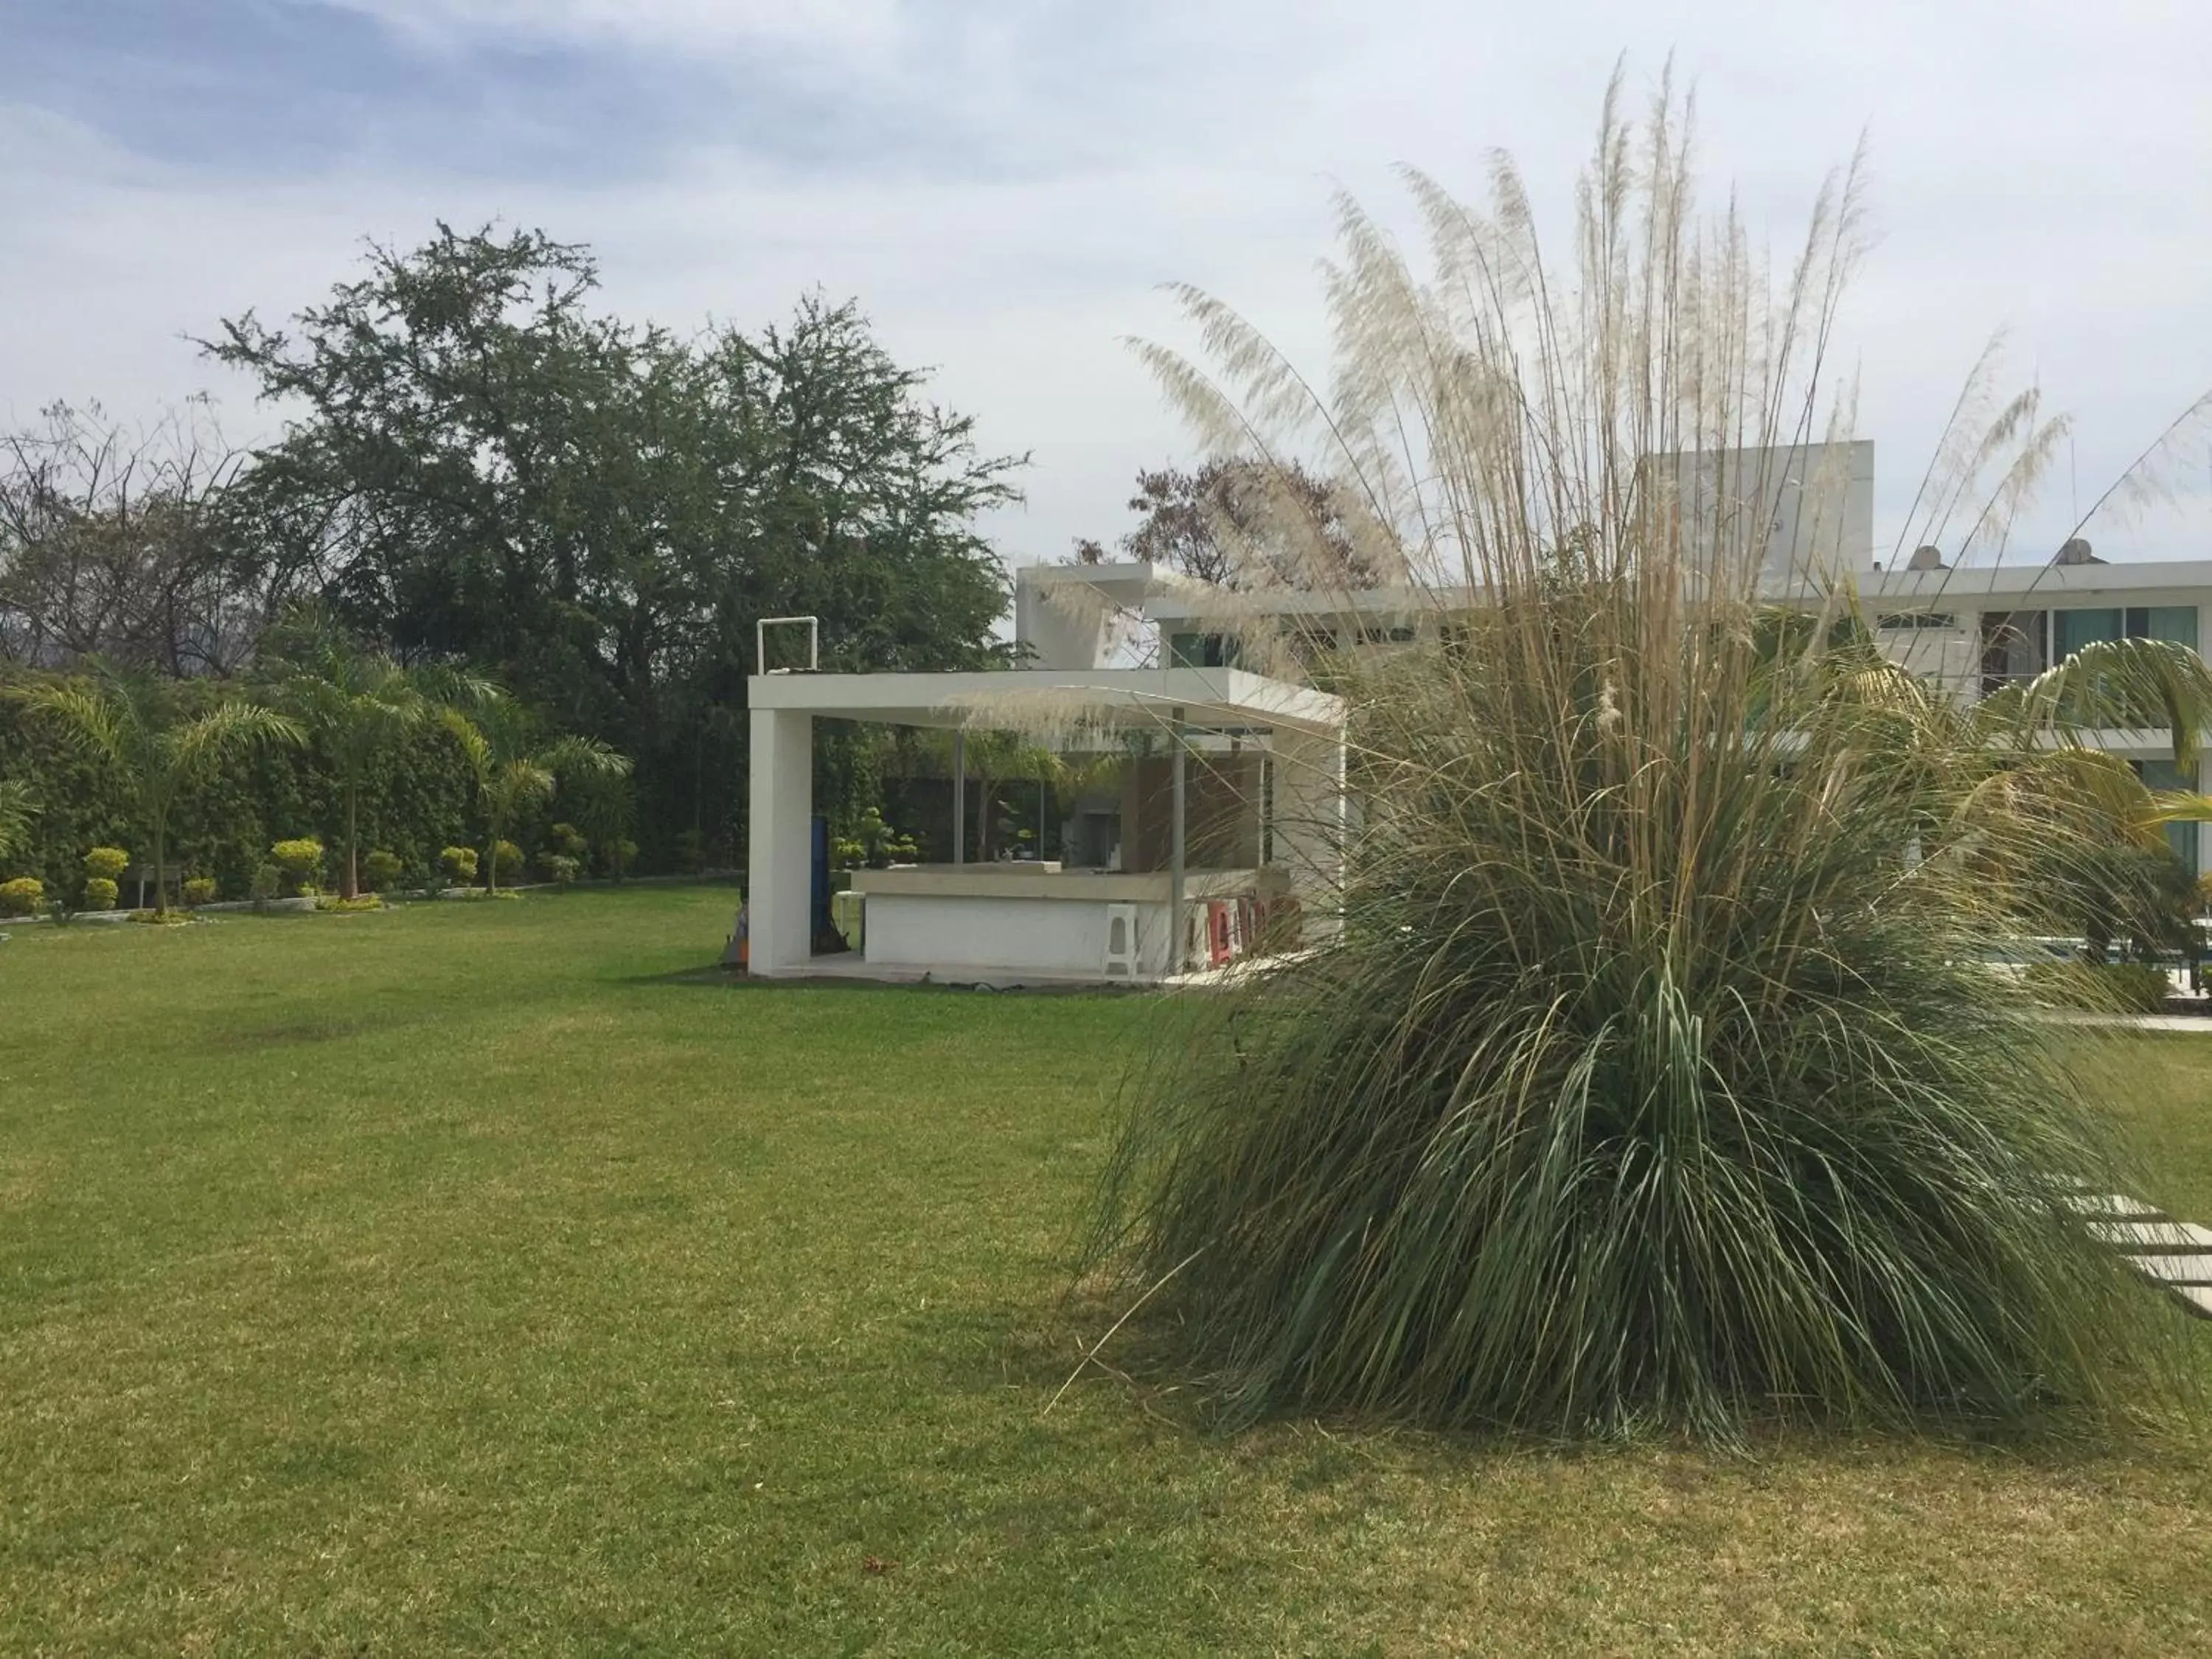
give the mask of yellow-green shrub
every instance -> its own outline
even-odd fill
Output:
[[[465,884],[474,880],[478,872],[478,854],[472,847],[448,846],[441,853],[441,863],[447,877],[455,884]]]
[[[217,896],[218,887],[214,878],[208,877],[195,877],[185,880],[181,886],[182,901],[188,908],[196,908],[214,902]]]
[[[112,883],[117,880],[129,866],[131,855],[124,849],[106,846],[94,847],[83,859],[84,873],[90,879],[105,879]]]
[[[45,907],[45,891],[43,883],[36,878],[21,877],[0,884],[0,915],[21,917],[36,915]]]
[[[377,849],[369,853],[362,863],[362,884],[371,893],[380,893],[396,884],[401,878],[404,867],[399,857],[387,850]]]
[[[89,910],[107,910],[116,908],[118,900],[118,886],[114,879],[101,876],[90,876],[84,882],[83,908]]]
[[[282,872],[286,886],[293,892],[307,892],[316,884],[324,864],[325,848],[319,840],[303,837],[276,842],[270,846],[270,859]]]
[[[494,849],[495,875],[501,879],[514,879],[526,872],[526,858],[520,847],[511,841],[501,840],[495,842]]]

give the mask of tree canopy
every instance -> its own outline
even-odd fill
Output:
[[[599,273],[589,251],[537,232],[440,227],[429,242],[408,252],[372,244],[364,273],[278,329],[250,313],[226,322],[208,349],[290,413],[278,441],[255,453],[232,493],[229,532],[267,607],[312,595],[400,659],[467,660],[493,672],[562,728],[608,743],[637,757],[643,822],[668,834],[684,822],[712,841],[741,799],[743,690],[759,616],[796,612],[821,617],[823,665],[919,670],[979,666],[1003,654],[992,630],[1006,604],[1006,576],[975,523],[981,511],[1014,498],[1017,459],[981,453],[969,420],[927,401],[924,374],[894,362],[855,306],[806,296],[787,323],[750,334],[723,326],[690,340],[594,310]]]

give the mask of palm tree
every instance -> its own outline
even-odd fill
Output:
[[[623,776],[632,768],[629,758],[598,739],[576,735],[544,740],[526,711],[509,697],[495,694],[482,696],[471,714],[449,708],[443,719],[465,746],[476,775],[489,837],[484,862],[487,891],[496,892],[497,851],[506,832],[528,805],[549,799],[556,793],[562,775]]]
[[[337,770],[343,812],[342,896],[349,901],[359,896],[359,801],[362,784],[377,757],[407,732],[434,718],[441,708],[476,706],[491,693],[489,683],[457,670],[404,667],[382,653],[359,648],[335,634],[322,632],[299,655],[281,685],[281,696],[295,709],[307,733],[331,759]]]
[[[150,836],[157,915],[167,915],[168,835],[174,810],[227,759],[262,743],[298,743],[304,736],[297,722],[266,707],[228,696],[193,713],[194,698],[183,684],[95,660],[87,679],[45,683],[15,690],[9,695],[78,748],[113,768],[131,798],[137,817]]]

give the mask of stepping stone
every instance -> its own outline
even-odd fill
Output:
[[[2082,1191],[2063,1194],[2060,1201],[2077,1214],[2112,1219],[2163,1219],[2164,1212],[2140,1200],[2118,1194],[2095,1194]]]
[[[2099,1242],[2139,1252],[2182,1252],[2212,1251],[2212,1230],[2191,1223],[2143,1221],[2089,1223],[2087,1231]]]
[[[2198,1285],[2172,1286],[2173,1293],[2190,1311],[2200,1317],[2212,1319],[2212,1287]]]
[[[2192,1255],[2136,1255],[2129,1257],[2129,1265],[2151,1279],[2173,1285],[2212,1285],[2212,1253]]]

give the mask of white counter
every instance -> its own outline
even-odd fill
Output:
[[[1170,971],[1170,877],[1165,872],[1126,873],[1061,869],[1051,864],[1010,862],[854,872],[851,890],[864,895],[863,957],[868,963],[957,971],[969,969],[1013,970],[1066,979],[1103,979],[1110,906],[1129,905],[1135,918],[1138,976],[1155,979]],[[1272,869],[1187,872],[1186,902],[1280,893],[1285,884]]]

